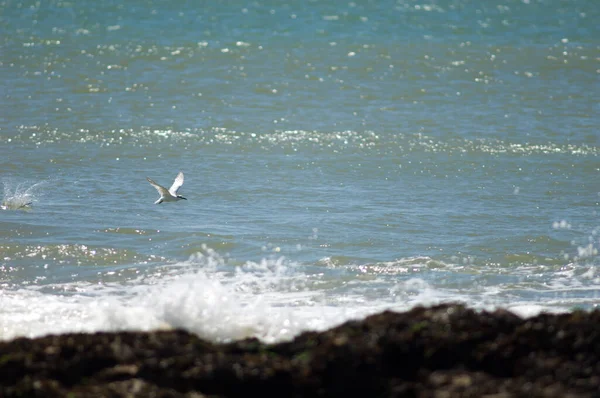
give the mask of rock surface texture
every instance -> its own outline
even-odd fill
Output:
[[[525,319],[506,311],[478,312],[459,305],[448,304],[431,307],[417,307],[405,313],[384,312],[359,321],[351,321],[324,332],[305,332],[292,341],[271,345],[252,339],[225,344],[213,344],[183,331],[135,332],[57,335],[33,339],[22,338],[0,343],[0,397],[331,397],[494,397],[600,397],[600,311],[585,312],[581,311],[558,315],[545,314]]]

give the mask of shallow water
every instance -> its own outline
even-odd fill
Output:
[[[507,307],[522,315],[597,307],[599,300],[600,115],[600,11],[593,1],[440,1],[430,4],[409,1],[355,2],[335,6],[313,2],[212,2],[200,5],[142,0],[124,3],[0,1],[0,110],[0,181],[4,187],[0,217],[0,339],[61,332],[182,327],[216,341],[255,336],[270,342],[289,338],[303,330],[318,330],[384,309],[403,310],[422,304],[459,301],[477,308]],[[180,169],[186,176],[180,192],[189,200],[155,205],[157,194],[145,177],[169,186]]]

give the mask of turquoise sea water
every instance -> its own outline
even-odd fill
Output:
[[[600,302],[600,31],[600,9],[594,0],[450,1],[261,2],[217,1],[40,2],[0,0],[0,182],[4,186],[0,219],[0,339],[60,332],[181,327],[217,341],[253,336],[269,341],[288,339],[303,330],[317,330],[385,309],[404,310],[420,304],[459,301],[476,308],[509,308],[520,314],[595,308]],[[169,186],[179,170],[185,172],[184,201],[153,205],[158,196],[145,177]]]

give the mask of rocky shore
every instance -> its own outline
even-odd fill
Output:
[[[296,337],[293,341],[270,345],[251,339],[225,344],[212,344],[184,331],[132,332],[58,335],[32,339],[22,338],[0,343],[0,397],[9,397],[346,397],[350,396],[377,397],[584,397],[600,397],[600,311],[586,312],[580,311],[559,315],[544,314],[525,320],[507,311],[478,312],[459,305],[441,305],[427,308],[419,307],[404,313],[384,312],[359,321],[351,321],[325,332],[307,332]]]

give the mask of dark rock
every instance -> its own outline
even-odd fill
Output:
[[[222,397],[275,396],[280,397],[361,396],[428,397],[600,397],[600,311],[586,312],[580,311],[559,315],[544,314],[524,320],[507,311],[477,312],[460,305],[441,305],[429,308],[419,307],[405,313],[387,312],[371,316],[361,321],[351,321],[323,333],[307,332],[288,342],[268,346],[253,338],[228,344],[212,344],[184,331],[132,332],[60,335],[31,339],[22,338],[0,344],[0,397]]]

